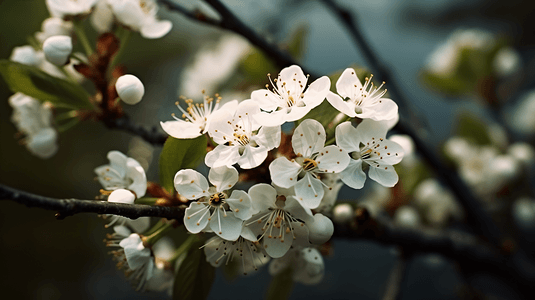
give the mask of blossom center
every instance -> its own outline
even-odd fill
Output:
[[[221,193],[216,193],[211,195],[209,199],[209,204],[214,207],[218,207],[222,205],[227,197],[225,193],[219,192]]]

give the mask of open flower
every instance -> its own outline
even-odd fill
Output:
[[[306,119],[295,130],[292,137],[292,146],[294,151],[297,155],[296,159],[291,161],[284,157],[277,158],[269,166],[270,173],[273,183],[281,187],[286,188],[294,186],[296,197],[304,207],[313,209],[318,207],[324,195],[324,183],[318,178],[318,174],[325,173],[338,173],[344,170],[347,166],[350,160],[346,152],[341,148],[335,145],[325,146],[326,136],[324,128],[318,121],[311,119]]]
[[[220,110],[228,110],[234,112],[238,104],[237,100],[230,101],[219,107],[220,97],[216,99],[206,96],[204,96],[204,101],[200,104],[198,103],[194,104],[192,99],[186,99],[185,101],[188,106],[185,110],[180,106],[178,100],[175,104],[182,112],[182,119],[176,117],[174,113],[172,115],[175,121],[160,122],[161,125],[164,131],[171,136],[178,139],[188,139],[195,138],[203,134],[205,134],[213,116]]]
[[[374,86],[373,82],[371,81],[372,77],[366,79],[363,86],[352,68],[347,68],[341,75],[336,84],[338,95],[331,92],[326,96],[330,104],[341,112],[350,117],[366,118],[370,118],[374,120],[389,120],[395,118],[398,112],[398,107],[396,103],[390,99],[382,97],[386,94],[386,89],[381,92],[382,85],[378,87]]]
[[[220,112],[212,118],[208,132],[215,142],[219,144],[216,148],[208,153],[205,158],[206,165],[210,167],[227,166],[231,166],[238,162],[241,168],[248,169],[254,168],[260,165],[266,158],[269,150],[279,146],[281,139],[281,130],[280,126],[266,127],[259,128],[253,117],[260,112],[258,105],[254,102],[250,100],[245,100],[240,103],[234,115],[225,110]]]
[[[276,258],[284,256],[289,249],[294,245],[308,245],[308,230],[305,225],[305,223],[299,220],[306,218],[312,218],[312,213],[309,209],[302,207],[294,196],[279,194],[275,188],[267,184],[260,183],[255,185],[249,189],[249,194],[256,214],[246,222],[245,226],[249,226],[254,233],[260,236],[258,240],[262,239],[264,249],[269,256]]]
[[[385,187],[393,187],[398,181],[398,175],[392,165],[399,163],[403,157],[404,153],[403,148],[396,143],[385,138],[388,126],[385,122],[379,122],[368,119],[359,124],[355,129],[350,122],[344,122],[336,127],[336,144],[349,153],[351,159],[347,168],[340,173],[341,180],[347,185],[355,189],[362,188],[366,179],[366,176],[363,170],[363,161],[369,166],[368,176]]]
[[[154,270],[154,260],[150,249],[145,247],[139,234],[134,233],[122,240],[119,244],[123,249],[127,264],[130,271],[125,272],[129,278],[137,285],[136,290],[140,290],[143,289],[148,280],[153,276]]]
[[[324,76],[314,81],[307,87],[308,76],[305,76],[301,68],[297,65],[293,65],[283,69],[272,83],[273,91],[266,89],[257,90],[252,92],[251,99],[257,102],[263,112],[256,116],[260,124],[267,126],[274,126],[281,125],[288,121],[295,121],[302,118],[312,109],[322,103],[330,89],[330,79]]]
[[[243,221],[251,217],[253,213],[249,196],[244,191],[236,190],[229,197],[226,191],[232,188],[238,182],[238,171],[234,168],[223,167],[212,168],[209,173],[209,179],[213,186],[209,186],[208,182],[204,176],[195,170],[189,169],[182,170],[176,173],[174,180],[175,187],[178,193],[190,200],[198,199],[196,202],[192,202],[185,212],[184,223],[186,229],[192,233],[198,233],[205,229],[209,223],[211,229],[222,238],[228,240],[235,240],[240,236],[242,229]]]
[[[144,38],[153,39],[162,37],[170,31],[172,27],[172,23],[167,20],[159,20],[156,16],[159,8],[157,3],[153,0],[107,0],[116,18],[122,25],[126,26],[135,31],[139,31]]]
[[[147,181],[144,169],[137,161],[129,157],[118,151],[110,151],[107,156],[111,164],[101,166],[95,169],[95,173],[98,175],[98,179],[101,184],[106,190],[127,189],[135,193],[138,198],[142,197],[145,195],[147,187]]]

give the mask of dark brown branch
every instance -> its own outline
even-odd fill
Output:
[[[159,131],[157,126],[155,126],[150,129],[148,129],[138,124],[133,123],[128,117],[129,116],[124,115],[123,117],[117,119],[103,120],[103,122],[108,128],[122,130],[138,136],[142,138],[146,141],[154,145],[163,145],[167,139],[168,135]]]
[[[170,219],[176,219],[181,222],[184,215],[184,210],[177,207],[167,207],[140,205],[135,205],[112,203],[106,201],[67,199],[61,199],[53,198],[37,195],[19,190],[0,184],[0,200],[11,200],[25,205],[29,207],[36,207],[48,210],[57,211],[56,217],[60,219],[80,213],[114,214],[134,219],[141,217],[158,217]]]

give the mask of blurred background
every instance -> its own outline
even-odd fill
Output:
[[[535,132],[533,83],[535,30],[532,1],[365,0],[336,2],[354,12],[372,48],[394,75],[415,112],[422,118],[420,129],[427,139],[462,176],[482,199],[482,205],[495,216],[506,215],[506,227],[515,235],[533,234],[533,199],[518,200],[531,183],[524,180],[522,174],[530,174],[533,163],[532,141]],[[102,241],[108,232],[102,219],[93,214],[81,214],[58,221],[51,212],[3,200],[0,212],[0,256],[4,257],[2,267],[5,272],[0,284],[6,299],[161,299],[165,294],[135,292],[115,265]],[[266,73],[278,74],[278,70],[241,37],[195,22],[162,7],[158,16],[173,22],[173,30],[162,39],[146,40],[135,32],[120,62],[145,83],[145,98],[140,104],[124,108],[131,119],[147,126],[157,126],[178,111],[174,104],[180,94],[199,100],[203,88],[210,94],[219,93],[227,100],[248,98],[250,91],[267,83]],[[61,198],[94,199],[101,187],[95,179],[94,168],[107,163],[106,154],[111,150],[118,150],[140,161],[152,181],[158,181],[157,161],[160,150],[125,132],[109,130],[97,122],[83,122],[60,135],[58,154],[45,160],[32,156],[18,141],[7,100],[11,93],[4,82],[0,82],[0,183],[32,193]],[[338,20],[320,1],[284,0],[249,1],[225,0],[225,4],[257,32],[292,52],[302,66],[319,74],[333,74],[351,66],[366,69],[368,65]],[[396,249],[367,242],[332,239],[331,254],[325,257],[325,278],[320,284],[312,286],[295,284],[291,299],[382,299],[389,275],[396,262]],[[430,212],[426,196],[443,190],[415,155],[414,162],[396,167],[402,181],[398,188],[385,191],[368,181],[364,190],[356,191],[343,187],[339,198],[353,203],[367,203],[371,210],[387,212],[402,226],[422,226],[436,228],[464,228],[463,213],[451,198],[443,201],[438,212]],[[452,262],[437,255],[423,255],[410,258],[407,274],[401,284],[401,299],[463,299],[463,280]],[[49,16],[43,0],[2,0],[0,4],[0,59],[10,58],[13,47],[27,45],[27,37],[39,31],[43,20]],[[264,296],[271,278],[264,267],[257,274],[228,281],[219,270],[210,299],[256,299]],[[497,168],[504,171],[491,179],[495,190],[481,184],[489,161],[478,161],[467,170],[465,157],[481,157],[480,151],[491,151],[490,159],[510,155]],[[472,286],[483,292],[510,299],[516,295],[495,278],[482,274],[471,279]],[[208,15],[216,14],[199,1],[175,0],[190,9],[199,8]],[[85,22],[90,39],[95,40],[97,33]],[[509,149],[519,141],[524,143],[520,150]],[[511,222],[520,225],[509,229]]]

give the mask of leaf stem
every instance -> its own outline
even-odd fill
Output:
[[[173,263],[182,255],[188,252],[191,247],[197,240],[197,235],[189,235],[188,237],[180,246],[175,252],[172,257],[168,260],[169,263]]]

